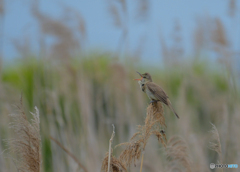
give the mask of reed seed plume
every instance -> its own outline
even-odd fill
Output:
[[[80,43],[77,38],[80,36],[77,33],[72,27],[68,25],[66,21],[62,21],[62,19],[57,20],[57,19],[50,17],[45,14],[38,8],[38,5],[35,1],[32,6],[32,15],[34,16],[38,23],[40,28],[41,28],[41,32],[42,36],[50,36],[59,40],[55,43],[51,45],[50,54],[50,56],[55,58],[62,59],[69,59],[72,55],[73,57],[75,51],[81,47]],[[73,19],[74,23],[80,27],[80,35],[83,39],[85,33],[84,29],[85,27],[83,19],[82,19],[78,13],[78,15],[72,14],[76,17],[70,18]],[[69,9],[65,9],[68,10],[69,12]]]
[[[166,141],[167,141],[165,133],[161,128],[166,128],[165,119],[163,113],[163,108],[161,103],[160,102],[156,102],[154,103],[149,105],[147,109],[147,115],[145,121],[145,125],[141,126],[140,124],[138,127],[138,132],[135,133],[130,140],[131,141],[126,143],[122,143],[116,146],[116,147],[121,146],[125,146],[125,149],[121,152],[120,157],[119,156],[121,162],[123,162],[126,166],[130,166],[130,165],[133,161],[135,166],[136,166],[136,160],[140,160],[141,154],[144,154],[145,148],[149,139],[151,135],[153,135],[157,136],[158,140],[158,141],[162,143],[165,148],[166,146],[165,140]]]
[[[33,117],[33,118],[30,123],[27,119],[26,115],[23,109],[22,102],[21,105],[17,106],[19,110],[19,113],[10,115],[13,120],[14,121],[10,124],[10,128],[12,128],[15,134],[15,138],[14,138],[7,140],[7,143],[9,147],[10,152],[17,155],[17,162],[15,162],[17,167],[18,171],[37,172],[40,172],[41,162],[41,148],[40,123],[39,112],[36,106],[35,109],[35,113],[31,113]]]
[[[177,136],[173,136],[167,143],[166,152],[168,163],[169,171],[182,171],[191,172],[191,163],[190,158],[188,152],[188,148],[186,143],[181,137]]]
[[[107,152],[105,157],[102,163],[102,167],[101,170],[105,172],[127,172],[127,170],[124,164],[119,159],[115,158],[112,154],[113,151],[111,147],[113,140],[113,139],[115,135],[115,128],[114,124],[112,124],[113,128],[113,132],[111,137],[109,141],[109,152]]]
[[[235,16],[237,9],[237,4],[236,0],[229,0],[228,5],[228,12],[231,17]]]
[[[224,47],[228,45],[228,42],[224,26],[222,22],[220,21],[222,20],[216,19],[215,18],[212,32],[212,42],[216,44],[217,45],[223,46]]]
[[[147,122],[146,121],[150,120],[147,118],[151,118],[159,124],[160,124],[161,127],[166,128],[167,128],[166,124],[165,123],[165,119],[164,114],[163,107],[161,103],[162,102],[157,101],[159,102],[155,102],[154,104],[150,104],[147,108],[147,116],[145,122],[145,126]]]
[[[121,162],[122,162],[126,165],[124,166],[129,166],[134,162],[135,167],[136,165],[136,160],[139,160],[142,152],[141,143],[144,141],[139,139],[140,140],[135,141],[131,141],[126,143],[122,143],[116,146],[125,146],[125,148],[121,153],[119,158]]]
[[[222,163],[222,153],[220,139],[218,131],[215,125],[211,123],[212,127],[211,131],[210,129],[211,137],[211,141],[209,143],[209,149],[213,150],[213,151],[217,152],[219,157],[220,163]]]
[[[142,20],[146,20],[148,18],[149,14],[150,4],[149,0],[140,0],[138,4],[137,13],[136,18]]]
[[[110,165],[110,172],[127,172],[127,169],[124,163],[112,155],[112,151],[111,150]],[[102,166],[101,171],[106,172],[108,172],[108,167],[109,153],[107,152],[104,159],[102,163]]]

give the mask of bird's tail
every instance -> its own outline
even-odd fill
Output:
[[[178,114],[176,112],[172,106],[172,105],[169,99],[166,101],[168,102],[168,106],[171,110],[176,116],[178,118],[179,118]]]

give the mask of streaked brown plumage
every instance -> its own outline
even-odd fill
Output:
[[[176,116],[178,119],[179,117],[178,115],[172,106],[171,102],[170,101],[168,96],[162,88],[153,82],[152,83],[152,78],[150,74],[148,73],[141,74],[138,72],[137,72],[141,77],[141,79],[134,79],[139,81],[138,82],[142,91],[146,93],[151,100],[150,104],[156,101],[159,101],[163,103],[169,107]]]

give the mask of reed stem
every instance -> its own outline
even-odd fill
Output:
[[[142,172],[143,161],[144,157],[144,151],[142,152],[142,156],[141,163],[140,172]]]
[[[114,124],[112,124],[113,128],[113,132],[111,137],[109,141],[109,149],[108,162],[108,172],[110,172],[110,168],[111,156],[111,147],[113,139],[115,135],[115,128]]]

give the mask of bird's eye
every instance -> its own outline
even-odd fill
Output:
[[[145,76],[142,78],[147,78]]]
[[[141,85],[144,86],[144,84]]]

